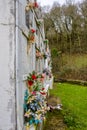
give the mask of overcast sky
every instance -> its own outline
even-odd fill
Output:
[[[40,6],[49,5],[51,6],[52,5],[54,1],[59,1],[57,2],[61,4],[65,3],[66,0],[36,0],[42,5]],[[80,1],[82,0],[73,0],[76,2]]]

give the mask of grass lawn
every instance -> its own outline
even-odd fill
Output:
[[[67,125],[68,126],[67,130],[87,130],[87,87],[84,87],[79,85],[75,85],[64,83],[55,83],[54,85],[54,89],[50,91],[51,94],[56,96],[60,97],[61,100],[63,105],[63,109],[62,114],[63,112],[64,121]]]

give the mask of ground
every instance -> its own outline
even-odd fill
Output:
[[[50,130],[48,129],[53,130],[66,130],[67,126],[65,124],[63,120],[62,110],[60,110],[54,109],[56,110],[51,109],[47,114],[47,119],[45,125],[44,130]],[[47,98],[48,105],[53,107],[54,106],[58,106],[56,105],[61,104],[61,102],[60,98],[55,96],[56,95],[50,95],[48,99]]]
[[[63,117],[60,110],[54,110],[50,112],[48,112],[47,116],[47,120],[45,125],[44,130],[66,130],[67,126],[65,125],[63,121]],[[49,121],[49,119],[50,119],[50,120]]]
[[[51,102],[49,99],[49,104],[50,102],[52,106],[52,104],[52,100],[55,104],[53,104],[54,106],[56,103],[60,102],[59,100],[60,98],[63,105],[63,110],[59,111],[60,110],[55,110],[48,112],[47,116],[47,120],[45,124],[44,130],[87,130],[87,89],[86,85],[85,87],[81,85],[74,84],[62,83],[55,83],[54,85],[54,89],[50,91],[50,94],[55,96],[54,97],[53,100],[51,98]],[[56,101],[54,101],[55,98]]]

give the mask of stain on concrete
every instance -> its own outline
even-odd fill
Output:
[[[8,105],[7,109],[8,111],[12,109],[13,101],[13,99],[9,99]]]
[[[10,8],[10,12],[14,17],[15,15],[15,7],[14,9],[15,3],[17,1],[13,0],[15,1],[10,0],[9,2]]]

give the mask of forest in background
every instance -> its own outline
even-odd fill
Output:
[[[46,37],[49,41],[49,45],[51,50],[52,58],[52,65],[53,71],[55,78],[62,79],[60,78],[69,79],[74,79],[83,80],[87,80],[87,0],[83,0],[82,2],[75,3],[74,0],[67,0],[66,3],[66,4],[61,5],[57,2],[55,2],[50,10],[49,6],[46,6],[42,8],[44,18],[45,28]]]

